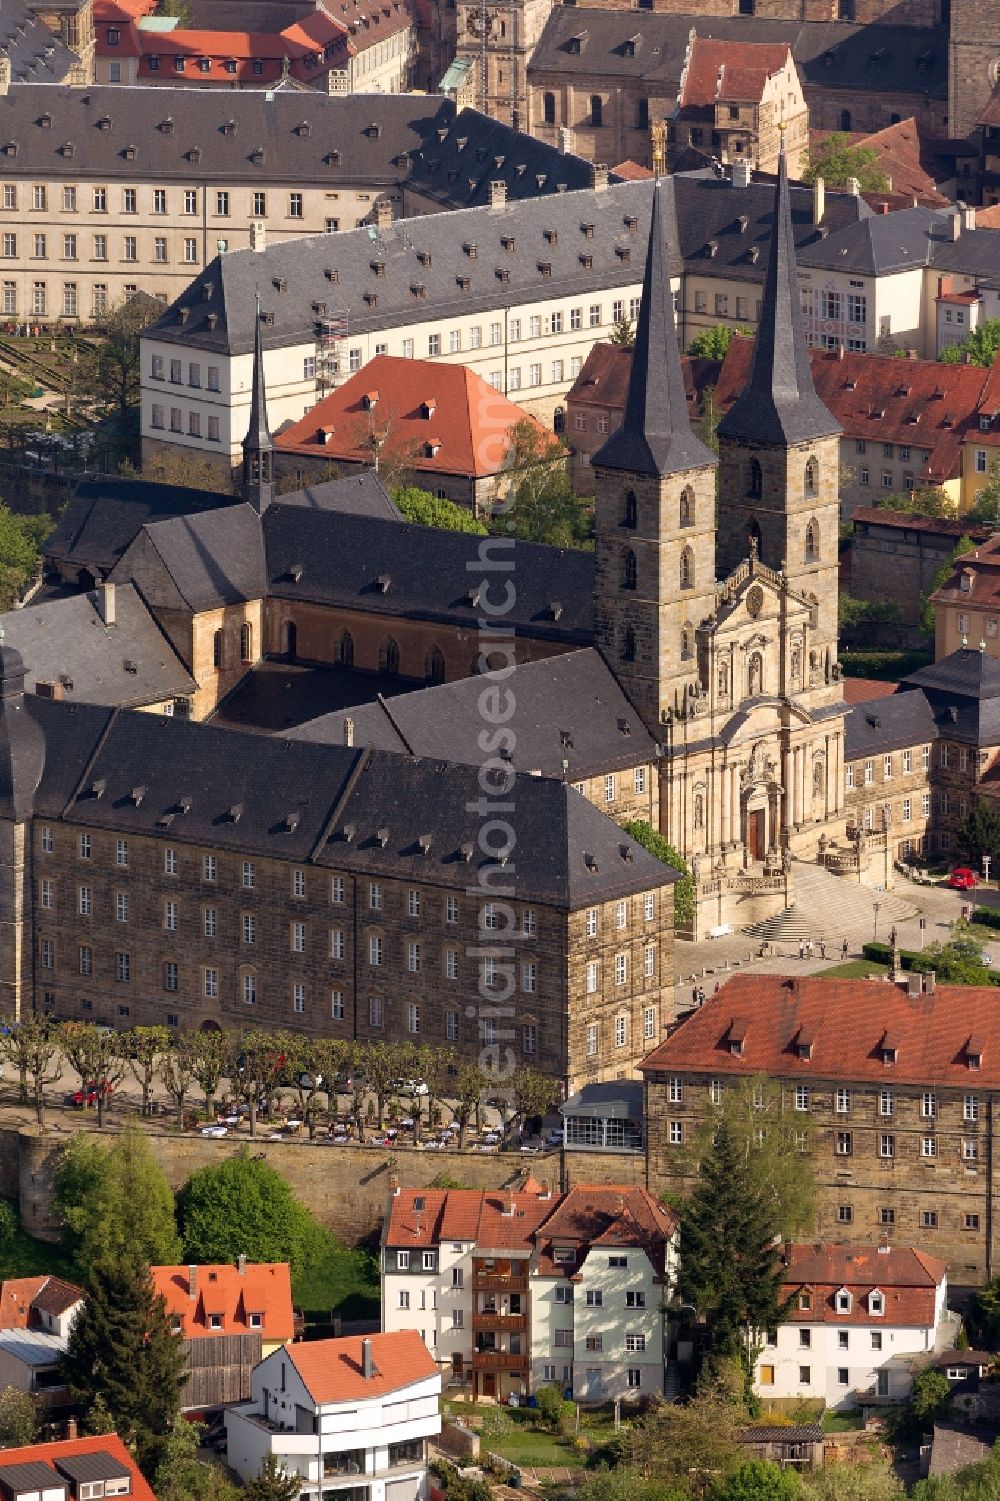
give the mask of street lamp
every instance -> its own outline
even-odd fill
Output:
[[[984,873],[984,883],[988,886],[989,878],[989,869],[991,861],[991,856],[988,854],[982,854],[982,862]]]
[[[879,901],[875,900],[873,904],[874,921],[873,940],[877,942],[877,932],[878,918],[881,906]]]

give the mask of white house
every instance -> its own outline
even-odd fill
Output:
[[[228,1464],[244,1480],[258,1474],[268,1454],[274,1454],[285,1471],[299,1479],[302,1501],[424,1501],[427,1491],[427,1439],[440,1433],[441,1378],[435,1363],[416,1331],[406,1330],[363,1338],[341,1338],[291,1344],[269,1354],[252,1372],[252,1400],[226,1409]]]
[[[822,1245],[785,1245],[783,1287],[792,1302],[787,1320],[769,1335],[756,1367],[755,1392],[762,1398],[820,1398],[832,1409],[904,1400],[910,1390],[917,1357],[934,1351],[939,1335],[946,1336],[946,1263],[917,1250],[887,1246],[867,1247],[828,1244]]]

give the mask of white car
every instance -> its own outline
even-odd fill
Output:
[[[428,1095],[429,1089],[425,1082],[417,1080],[408,1079],[394,1081],[394,1090],[401,1094],[422,1097]]]
[[[228,1134],[228,1129],[225,1125],[217,1124],[205,1126],[201,1130],[201,1135],[205,1137],[214,1138],[225,1138]]]

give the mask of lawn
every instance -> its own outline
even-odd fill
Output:
[[[337,1244],[332,1254],[325,1256],[317,1265],[305,1268],[293,1277],[293,1297],[296,1307],[301,1308],[309,1321],[327,1319],[333,1312],[348,1320],[379,1318],[380,1296],[378,1270],[374,1260],[368,1253]]]
[[[74,1283],[80,1283],[81,1272],[61,1246],[33,1238],[18,1227],[7,1244],[0,1249],[0,1280],[38,1275],[54,1275]]]
[[[482,1448],[497,1454],[513,1463],[532,1467],[545,1466],[549,1467],[562,1466],[583,1467],[586,1456],[573,1448],[572,1443],[553,1434],[541,1431],[517,1429],[512,1432],[494,1438],[482,1437]]]
[[[822,1426],[825,1433],[836,1433],[860,1430],[864,1426],[860,1409],[841,1412],[824,1411],[822,1418]]]
[[[817,973],[813,978],[822,979],[863,978],[880,978],[887,974],[888,967],[877,963],[862,959],[848,961]]]

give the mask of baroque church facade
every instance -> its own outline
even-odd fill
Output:
[[[787,903],[791,858],[812,859],[844,838],[844,730],[846,714],[837,651],[839,425],[815,394],[801,322],[785,158],[781,158],[769,267],[752,374],[746,389],[718,426],[719,454],[711,452],[692,430],[687,415],[670,285],[672,184],[657,182],[643,296],[623,425],[593,457],[596,494],[595,632],[597,645],[660,747],[660,829],[691,862],[698,882],[698,932],[767,915]]]

